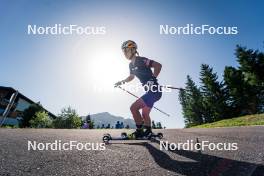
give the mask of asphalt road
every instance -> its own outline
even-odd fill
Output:
[[[264,127],[256,126],[254,127],[220,128],[212,129],[175,129],[161,130],[164,135],[163,142],[167,141],[171,144],[182,143],[193,140],[194,142],[208,141],[215,144],[220,143],[237,143],[238,150],[210,150],[206,148],[203,150],[184,150],[180,149],[172,150],[160,150],[160,144],[157,142],[143,141],[112,141],[110,145],[102,146],[101,145],[103,133],[110,133],[114,136],[118,136],[125,130],[79,130],[37,129],[0,129],[0,175],[184,175],[193,176],[206,175],[215,176],[226,175],[251,176],[264,175]],[[65,143],[72,141],[84,144],[89,143],[88,149],[94,144],[94,148],[99,150],[78,150],[74,148],[71,150],[51,150],[51,147],[46,150],[28,150],[28,141],[35,141],[41,148],[46,143],[52,143],[56,140]]]

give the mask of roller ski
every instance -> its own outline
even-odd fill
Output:
[[[157,133],[157,134],[150,132],[152,133],[140,132],[138,131],[140,130],[136,130],[136,131],[130,134],[125,133],[125,132],[120,134],[122,135],[119,137],[113,137],[109,134],[104,134],[103,138],[103,142],[105,143],[109,143],[109,141],[114,140],[147,140],[154,141],[156,139],[161,139],[163,138],[163,134],[161,133]]]

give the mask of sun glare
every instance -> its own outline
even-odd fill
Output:
[[[90,63],[89,67],[90,71],[89,72],[89,76],[93,82],[93,84],[97,86],[101,86],[104,88],[110,89],[113,88],[114,83],[128,76],[128,64],[125,59],[121,57],[120,53],[116,53],[116,49],[111,50],[111,48],[104,48],[102,52],[99,52],[93,53],[91,58],[90,59]]]
[[[113,89],[116,82],[126,78],[129,73],[128,62],[125,58],[120,48],[120,42],[114,42],[110,40],[98,41],[94,42],[91,46],[91,42],[86,40],[82,40],[77,43],[74,50],[76,58],[79,58],[77,66],[76,66],[80,81],[90,88],[94,86],[101,89],[109,90]]]

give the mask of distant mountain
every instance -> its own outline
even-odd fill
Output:
[[[123,117],[119,116],[115,116],[107,112],[101,112],[103,113],[92,114],[91,116],[91,120],[93,120],[95,124],[95,128],[99,125],[101,127],[103,123],[105,127],[106,127],[109,123],[111,128],[113,126],[115,129],[115,126],[118,120],[121,124],[122,121],[124,123],[124,127],[126,127],[128,124],[130,128],[136,128],[135,124],[133,119],[126,119]],[[85,120],[86,116],[82,116],[82,119]]]

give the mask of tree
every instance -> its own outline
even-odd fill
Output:
[[[162,127],[161,122],[157,122],[156,127],[156,129],[162,129]]]
[[[179,97],[180,104],[182,105],[183,115],[186,127],[188,127],[198,125],[204,123],[202,109],[203,109],[202,104],[202,96],[200,91],[197,87],[194,82],[188,74],[187,76],[187,80],[185,88],[185,90],[180,90]]]
[[[179,95],[179,99],[181,104],[186,127],[212,122],[227,118],[243,115],[259,113],[264,113],[264,53],[260,52],[257,50],[246,49],[245,47],[237,46],[235,55],[239,64],[238,68],[227,66],[224,71],[224,80],[219,82],[217,74],[213,72],[213,68],[206,64],[202,64],[200,73],[201,87],[198,88],[188,75],[185,90],[180,90]]]
[[[110,129],[110,125],[109,123],[106,127],[106,129]]]
[[[153,119],[152,121],[152,129],[156,129],[156,125]]]
[[[61,114],[59,114],[57,118],[54,121],[54,127],[57,128],[80,128],[82,123],[81,119],[78,115],[75,110],[70,107],[66,108],[64,108],[61,110]]]
[[[28,108],[23,111],[23,118],[21,126],[24,127],[30,127],[30,123],[29,121],[34,117],[37,112],[39,112],[44,111],[44,110],[40,103],[35,103],[37,104],[31,104]]]
[[[205,123],[217,121],[229,117],[228,112],[227,114],[228,109],[227,102],[227,96],[226,92],[224,88],[224,84],[220,82],[218,82],[218,78],[217,74],[213,72],[213,68],[209,67],[210,66],[206,64],[202,64],[201,67],[200,78],[202,86],[201,87],[201,91],[203,98],[202,103],[203,101],[203,109],[204,121]]]
[[[245,85],[247,90],[247,94],[246,95],[249,102],[248,103],[249,108],[247,113],[252,114],[264,112],[264,53],[260,52],[257,50],[247,49],[246,47],[242,47],[238,45],[237,46],[236,51],[236,55],[238,63],[240,64],[238,69],[242,72],[244,84]]]
[[[86,121],[88,124],[91,120],[91,117],[89,113],[86,117]]]
[[[52,123],[52,121],[49,117],[47,112],[43,111],[37,111],[35,115],[29,122],[31,126],[31,127],[38,128],[44,128],[51,127]]]
[[[227,103],[229,107],[229,115],[233,117],[242,115],[249,114],[250,110],[249,107],[250,107],[248,103],[250,102],[248,94],[250,90],[249,91],[250,87],[244,82],[244,77],[241,70],[239,70],[233,67],[226,67],[224,71],[224,78],[226,89],[228,94],[228,98]]]
[[[89,129],[94,129],[94,125],[95,125],[93,120],[92,119],[89,123]]]

